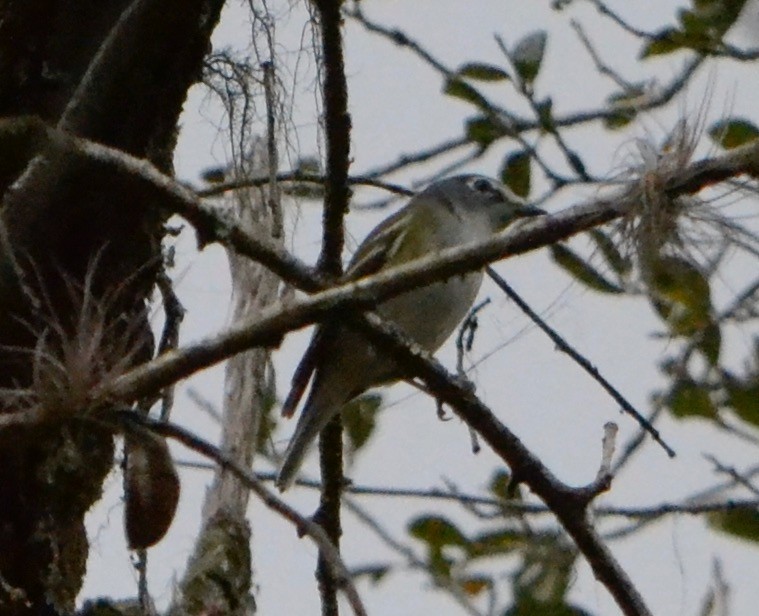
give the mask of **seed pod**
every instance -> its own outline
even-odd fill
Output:
[[[146,431],[138,433],[126,433],[125,438],[125,452],[126,456],[124,469],[125,509],[124,517],[126,538],[130,549],[145,549],[160,541],[168,530],[173,520],[179,498],[180,488],[179,478],[165,439]]]

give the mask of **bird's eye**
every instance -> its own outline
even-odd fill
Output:
[[[471,188],[476,191],[482,193],[491,193],[496,192],[494,187],[490,181],[484,178],[476,178],[470,185]]]

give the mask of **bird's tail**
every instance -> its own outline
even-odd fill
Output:
[[[318,435],[341,408],[346,401],[342,395],[333,388],[326,388],[320,385],[317,373],[316,381],[312,385],[310,393],[290,441],[276,480],[276,486],[280,491],[284,491],[290,487],[294,481],[309,448]]]

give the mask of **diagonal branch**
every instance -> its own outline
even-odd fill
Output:
[[[127,427],[134,426],[148,429],[157,434],[177,441],[192,450],[213,461],[225,470],[236,476],[245,487],[255,493],[264,505],[278,514],[297,528],[298,532],[309,536],[319,548],[340,588],[345,594],[356,616],[365,616],[366,612],[359,595],[351,580],[350,573],[341,558],[339,553],[321,526],[309,519],[304,517],[266,488],[251,470],[244,467],[223,451],[185,428],[170,422],[156,420],[129,410],[115,411],[116,419]]]
[[[420,286],[480,268],[490,262],[536,249],[620,216],[622,212],[615,208],[625,201],[611,202],[594,202],[569,209],[552,217],[526,225],[516,233],[502,233],[484,242],[473,243],[440,252],[359,280],[336,285],[313,295],[264,309],[256,317],[239,321],[215,337],[206,339],[186,348],[168,353],[122,375],[100,395],[110,395],[120,399],[140,397],[254,346],[276,346],[285,334],[324,319],[336,309],[366,310],[391,297]],[[310,286],[320,284],[312,279]]]
[[[523,483],[545,502],[584,555],[596,577],[612,595],[625,615],[632,616],[651,615],[643,599],[623,569],[617,562],[587,518],[588,493],[585,488],[572,488],[559,481],[551,472],[473,393],[469,385],[448,372],[435,360],[430,358],[415,345],[407,346],[401,337],[391,331],[374,315],[366,315],[366,319],[373,327],[362,327],[363,333],[379,348],[390,355],[401,366],[423,380],[439,401],[446,403],[491,446],[492,450],[507,463],[512,472],[512,480]]]
[[[546,323],[513,289],[492,267],[487,267],[486,272],[493,282],[552,340],[558,349],[565,353],[598,383],[620,406],[623,410],[634,418],[642,429],[648,433],[653,439],[661,445],[670,457],[675,457],[675,452],[662,438],[658,430],[609,382],[589,360],[579,353],[559,334]]]

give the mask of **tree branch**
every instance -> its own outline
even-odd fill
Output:
[[[301,515],[264,486],[253,472],[242,466],[231,457],[209,442],[199,437],[190,431],[174,423],[155,420],[143,415],[139,415],[131,410],[114,411],[117,421],[127,426],[134,425],[148,429],[157,434],[178,441],[188,448],[213,461],[225,470],[235,475],[245,487],[253,492],[265,506],[295,526],[299,533],[309,536],[318,547],[340,589],[344,592],[356,616],[365,616],[366,612],[359,595],[351,580],[350,574],[339,553],[321,526]]]
[[[643,429],[665,450],[670,457],[675,457],[675,452],[662,438],[659,431],[609,382],[589,360],[579,353],[560,335],[545,322],[514,290],[493,268],[488,266],[486,272],[496,285],[551,339],[559,350],[565,353],[600,385],[620,406],[625,412],[632,416],[639,425]]]
[[[351,119],[348,109],[348,94],[343,53],[341,0],[315,0],[321,35],[321,67],[324,73],[322,88],[327,151],[327,170],[322,229],[322,247],[318,262],[319,273],[336,278],[342,275],[342,255],[344,244],[344,216],[348,209],[349,201],[348,177],[351,127]],[[319,507],[315,517],[338,548],[342,532],[340,498],[343,481],[342,434],[342,422],[339,413],[326,425],[319,438],[319,453],[323,484]],[[323,616],[338,616],[338,611],[336,582],[331,569],[320,551],[317,569]]]

